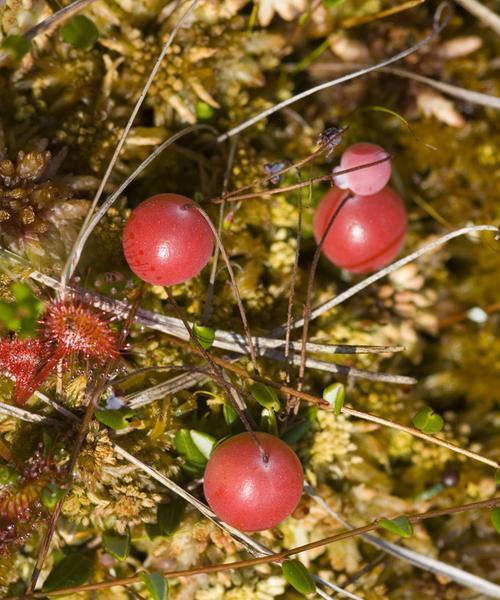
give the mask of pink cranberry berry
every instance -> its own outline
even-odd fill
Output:
[[[132,271],[143,280],[151,284],[169,286],[184,282],[195,276],[205,267],[211,256],[213,249],[213,234],[206,220],[198,211],[194,202],[189,198],[176,194],[158,194],[144,201],[132,212],[126,224],[122,240],[125,257]]]
[[[388,154],[382,147],[371,143],[362,142],[353,144],[346,149],[341,156],[340,165],[334,168],[333,172],[335,185],[342,189],[351,189],[355,194],[366,195],[374,194],[382,189],[388,182],[391,176],[392,167],[390,159],[375,165],[335,176],[335,172],[378,161],[388,156]]]
[[[255,441],[249,433],[241,433],[221,443],[214,451],[207,464],[204,479],[204,492],[208,503],[216,515],[229,524],[244,531],[258,531],[274,527],[281,522],[295,510],[301,497],[304,481],[302,466],[298,458],[285,442],[276,437],[266,433],[256,434],[268,457],[268,463],[264,462]]]
[[[322,251],[329,260],[339,267],[355,273],[364,273],[374,271],[387,265],[398,255],[404,244],[407,227],[407,218],[403,201],[390,187],[387,186],[375,194],[367,196],[356,195],[348,200],[340,210],[332,224],[322,247]],[[313,225],[315,240],[319,243],[335,210],[350,192],[333,187],[322,199],[315,213]]]

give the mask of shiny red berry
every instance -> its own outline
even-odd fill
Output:
[[[355,273],[364,273],[374,271],[387,265],[397,256],[404,244],[407,227],[407,217],[403,201],[390,187],[387,186],[375,194],[366,196],[356,195],[348,200],[340,210],[333,222],[322,247],[323,254],[333,263],[339,267]],[[319,243],[334,212],[349,192],[333,187],[322,199],[316,211],[313,224],[315,239]]]
[[[370,195],[378,192],[387,185],[391,176],[392,168],[390,158],[378,164],[335,176],[335,172],[351,168],[378,161],[388,156],[388,154],[380,145],[364,142],[360,142],[349,146],[342,154],[339,166],[335,168],[333,172],[335,185],[340,188],[345,189],[349,189],[356,194],[365,195]]]
[[[270,528],[279,524],[295,510],[301,497],[304,481],[302,466],[298,458],[285,442],[276,437],[266,433],[256,433],[258,438],[268,456],[268,462],[264,462],[255,441],[249,433],[241,433],[223,442],[215,449],[208,462],[204,478],[204,492],[208,503],[216,515],[232,526],[244,531],[258,531]]]
[[[196,204],[188,198],[177,194],[159,194],[144,201],[132,212],[126,224],[123,235],[123,245],[125,257],[132,271],[141,279],[151,284],[169,286],[182,283],[195,276],[206,266],[212,254],[214,240],[212,231],[205,219],[196,208]]]

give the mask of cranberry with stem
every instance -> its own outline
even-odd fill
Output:
[[[335,265],[354,273],[365,273],[377,270],[387,265],[398,255],[404,244],[407,227],[407,216],[403,201],[390,187],[387,186],[375,194],[366,196],[354,195],[344,205],[334,220],[322,246],[322,252]],[[316,243],[320,241],[333,213],[350,192],[333,187],[325,195],[316,209],[313,226]]]
[[[196,204],[185,196],[170,193],[156,195],[146,200],[133,210],[125,226],[122,240],[125,257],[132,271],[140,278],[149,284],[168,286],[182,283],[197,275],[207,264],[212,254],[214,241],[212,231],[203,216],[196,210],[189,209]]]
[[[260,531],[278,525],[296,509],[301,497],[304,481],[302,466],[297,456],[285,442],[270,434],[258,432],[256,436],[268,456],[268,461],[264,462],[254,439],[249,433],[245,432],[229,438],[216,447],[207,464],[204,477],[204,491],[208,504],[217,516],[230,525],[244,531]]]
[[[333,171],[333,181],[340,189],[349,189],[356,194],[363,195],[371,195],[376,193],[383,189],[387,184],[391,176],[392,168],[388,153],[379,145],[365,142],[360,142],[349,146],[342,154],[339,166],[335,167]],[[377,164],[338,175],[335,175],[336,172],[354,168],[381,160],[387,157],[387,159]]]

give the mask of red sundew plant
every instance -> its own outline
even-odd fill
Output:
[[[110,327],[109,321],[91,307],[75,299],[64,299],[49,303],[47,310],[41,323],[41,334],[45,343],[52,347],[51,358],[56,361],[76,356],[102,364],[111,361],[119,356],[120,346],[117,337]]]
[[[20,339],[15,338],[0,340],[0,371],[15,380],[15,402],[21,405],[25,403],[44,380],[46,376],[44,366],[49,358],[47,350],[43,343],[37,339]]]

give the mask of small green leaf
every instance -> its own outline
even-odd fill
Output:
[[[265,408],[261,412],[261,417],[260,422],[261,430],[269,433],[276,436],[278,435],[278,425],[275,411]]]
[[[5,485],[12,483],[17,483],[21,477],[15,470],[8,466],[2,466],[0,469],[0,484]]]
[[[311,575],[304,565],[297,559],[288,559],[282,562],[282,569],[283,575],[287,582],[295,588],[299,592],[305,595],[312,593],[317,590]]]
[[[47,592],[61,588],[77,586],[88,582],[92,573],[93,567],[93,561],[87,557],[75,552],[68,555],[64,558],[52,569],[43,586],[42,591]]]
[[[280,404],[278,396],[275,390],[262,383],[257,382],[250,385],[250,391],[252,396],[259,404],[265,408],[270,409],[277,411],[280,409]]]
[[[379,527],[381,527],[404,538],[410,537],[413,533],[413,528],[411,523],[407,517],[402,516],[392,519],[388,519],[384,518],[380,519],[379,523]]]
[[[130,426],[130,424],[127,419],[134,414],[132,410],[126,407],[114,410],[102,409],[97,409],[95,412],[95,416],[98,421],[115,430],[123,429]]]
[[[159,537],[161,536],[160,528],[159,527],[158,523],[146,523],[145,526],[145,530],[150,540],[154,540]]]
[[[491,510],[490,516],[491,522],[495,528],[498,533],[500,533],[500,508],[495,508]]]
[[[87,49],[93,47],[99,36],[99,32],[94,22],[84,15],[76,15],[72,17],[61,27],[60,32],[61,38],[72,46],[77,49]]]
[[[168,583],[166,579],[159,573],[152,573],[142,572],[138,574],[140,578],[147,588],[153,599],[154,600],[167,600],[169,596],[169,592]]]
[[[203,456],[207,461],[209,457],[217,440],[215,437],[207,433],[191,429],[190,434],[192,440],[197,449]]]
[[[303,420],[292,427],[285,432],[283,434],[281,437],[284,442],[290,445],[296,444],[305,434],[309,430],[311,426],[311,422],[307,420]]]
[[[175,497],[168,503],[159,505],[157,513],[158,530],[160,535],[167,536],[175,532],[179,526],[185,511],[186,501],[179,497]]]
[[[65,489],[53,483],[49,483],[42,491],[41,500],[42,498],[42,504],[47,508],[51,510],[56,506],[59,500],[63,497],[65,493]]]
[[[20,35],[10,35],[5,38],[1,44],[1,49],[9,53],[11,57],[15,60],[20,60],[29,52],[31,47],[31,43],[29,39],[24,36]]]
[[[423,407],[413,418],[412,422],[415,427],[421,431],[428,434],[432,434],[440,432],[444,426],[444,422],[442,417],[436,413],[429,407]]]
[[[196,116],[201,120],[210,120],[215,114],[213,107],[203,101],[199,101],[196,105]]]
[[[224,419],[226,423],[228,426],[232,426],[234,423],[238,421],[238,415],[235,409],[229,404],[224,404],[223,407],[223,413]]]
[[[329,386],[323,390],[322,396],[324,400],[328,402],[333,409],[334,415],[337,416],[341,414],[341,411],[344,404],[345,396],[345,388],[343,384],[339,383],[334,383]]]
[[[112,531],[106,532],[102,538],[104,547],[106,551],[117,559],[121,561],[125,560],[129,556],[130,550],[130,533],[128,529],[124,536]]]
[[[207,350],[211,348],[215,339],[215,332],[212,328],[195,324],[194,323],[193,330],[194,334],[197,340],[201,347]]]
[[[205,456],[198,448],[192,439],[191,432],[187,429],[181,429],[176,433],[175,440],[175,446],[178,453],[189,461],[199,465],[205,465],[208,459]]]

